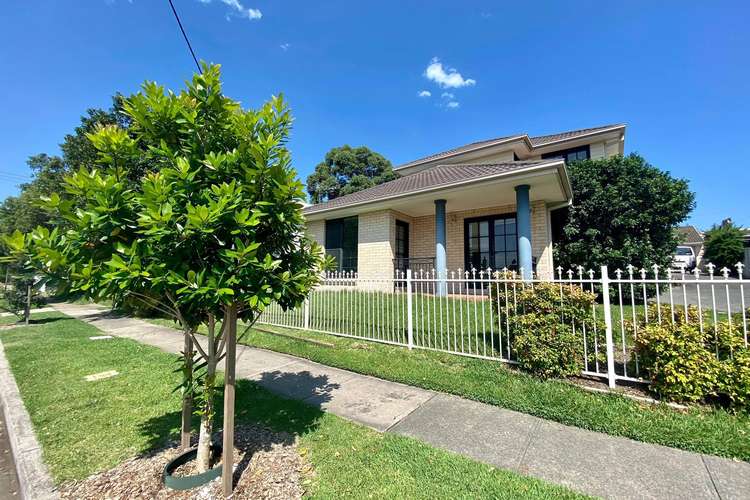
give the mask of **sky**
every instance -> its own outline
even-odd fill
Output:
[[[539,135],[612,123],[627,123],[625,152],[639,152],[652,164],[690,182],[698,204],[689,221],[703,230],[727,217],[750,227],[750,120],[750,2],[648,1],[605,2],[597,1],[498,2],[384,1],[173,0],[199,58],[222,64],[225,93],[248,107],[257,107],[272,95],[284,93],[295,117],[290,146],[295,167],[303,181],[330,148],[344,144],[368,146],[398,164],[473,141],[520,133]],[[59,154],[59,142],[76,126],[87,107],[108,107],[115,92],[133,93],[144,80],[153,80],[173,89],[181,89],[195,68],[166,0],[5,0],[0,19],[0,199],[18,193],[17,184],[28,178],[27,157],[37,153]]]

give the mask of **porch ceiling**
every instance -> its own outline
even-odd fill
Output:
[[[560,160],[527,171],[515,172],[511,175],[505,175],[482,179],[457,185],[450,185],[401,196],[386,197],[368,203],[306,214],[307,220],[316,220],[343,217],[386,209],[393,209],[413,217],[431,215],[435,213],[434,201],[438,199],[446,199],[448,212],[515,204],[516,199],[515,186],[527,183],[530,187],[530,201],[543,201],[549,204],[557,204],[567,202],[571,199],[569,180],[564,165]]]

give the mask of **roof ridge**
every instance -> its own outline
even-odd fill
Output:
[[[490,139],[476,141],[449,149],[444,151],[410,161],[397,166],[393,170],[397,170],[420,164],[461,153],[470,151],[475,148],[490,146],[492,143],[525,138],[531,143],[532,147],[536,147],[559,140],[572,139],[579,136],[602,131],[609,129],[621,127],[626,127],[625,123],[615,123],[594,127],[571,130],[550,134],[535,136],[530,136],[526,133],[498,137]]]

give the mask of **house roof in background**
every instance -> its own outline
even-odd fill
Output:
[[[682,226],[677,228],[677,232],[680,237],[680,243],[685,244],[695,244],[704,242],[704,238],[702,234],[695,226],[690,225],[686,226]]]
[[[333,199],[329,201],[309,206],[303,209],[304,214],[310,214],[379,201],[384,199],[398,197],[438,188],[452,186],[488,178],[496,177],[521,171],[535,167],[562,164],[562,160],[556,159],[527,161],[513,161],[489,164],[473,164],[441,165],[406,176],[354,193]]]
[[[597,127],[561,132],[553,134],[532,137],[527,134],[520,134],[500,137],[474,142],[415,160],[403,164],[395,167],[396,170],[459,154],[477,149],[480,149],[494,145],[512,141],[526,139],[532,147],[542,147],[553,143],[558,142],[576,139],[587,135],[600,133],[625,127],[625,124],[611,124]]]

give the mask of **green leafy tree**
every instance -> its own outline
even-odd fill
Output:
[[[304,197],[303,185],[297,180],[286,144],[292,119],[283,99],[276,96],[257,110],[243,110],[238,103],[222,94],[219,66],[204,65],[203,72],[194,76],[187,88],[176,95],[153,83],[144,83],[142,91],[125,100],[122,108],[132,121],[127,131],[116,125],[103,126],[88,136],[98,152],[99,169],[81,168],[65,178],[66,197],[52,195],[46,205],[64,216],[72,226],[62,238],[57,231],[37,230],[32,234],[38,262],[45,262],[52,272],[63,267],[74,287],[98,298],[108,297],[117,301],[127,296],[137,296],[181,322],[186,338],[185,363],[194,364],[187,345],[188,338],[198,353],[195,371],[185,367],[184,389],[196,396],[201,419],[198,460],[199,470],[209,467],[209,446],[213,431],[217,363],[226,357],[228,366],[225,378],[225,408],[233,408],[233,374],[229,368],[234,352],[238,321],[250,327],[268,305],[274,302],[285,308],[298,306],[318,280],[322,259],[322,250],[305,236],[305,224],[301,209]],[[135,162],[151,166],[137,182],[128,179],[128,166]],[[197,340],[195,332],[201,323],[209,329],[204,348]],[[231,446],[224,446],[225,463],[231,463]]]
[[[48,196],[52,193],[59,190],[66,170],[66,166],[60,157],[42,154],[29,157],[27,164],[32,172],[32,181],[21,185],[21,193],[17,196],[7,198],[0,206],[0,234],[10,234],[17,230],[23,233],[29,232],[38,226],[52,227],[60,222],[50,218],[50,214],[39,205],[39,199],[43,196]]]
[[[10,234],[17,230],[23,233],[28,233],[37,226],[54,227],[65,222],[59,219],[50,217],[50,213],[39,206],[39,199],[61,190],[62,180],[65,174],[80,167],[93,168],[96,164],[98,153],[86,135],[103,125],[115,125],[126,129],[129,124],[129,118],[122,110],[123,96],[116,94],[112,106],[106,110],[95,108],[88,109],[85,115],[80,118],[80,123],[72,133],[66,135],[60,146],[62,157],[42,153],[29,157],[27,164],[31,171],[32,177],[31,181],[20,185],[20,195],[6,198],[0,205],[0,234]],[[136,163],[130,167],[132,178],[137,178],[144,169],[142,165]]]
[[[366,189],[397,178],[390,162],[381,155],[364,146],[353,148],[347,145],[330,149],[326,155],[324,161],[317,165],[313,173],[307,177],[307,190],[313,203],[318,203]]]
[[[602,265],[624,269],[629,263],[636,267],[669,266],[678,239],[674,228],[686,218],[695,205],[694,196],[685,180],[677,179],[653,166],[637,154],[574,162],[568,166],[573,192],[573,205],[561,216],[553,217],[561,231],[556,231],[556,262],[564,268],[574,268],[579,265],[587,269],[596,269]]]
[[[705,233],[705,241],[704,260],[714,264],[718,269],[727,268],[733,271],[737,263],[743,261],[744,255],[744,234],[742,230],[730,221],[719,225],[715,225]]]

